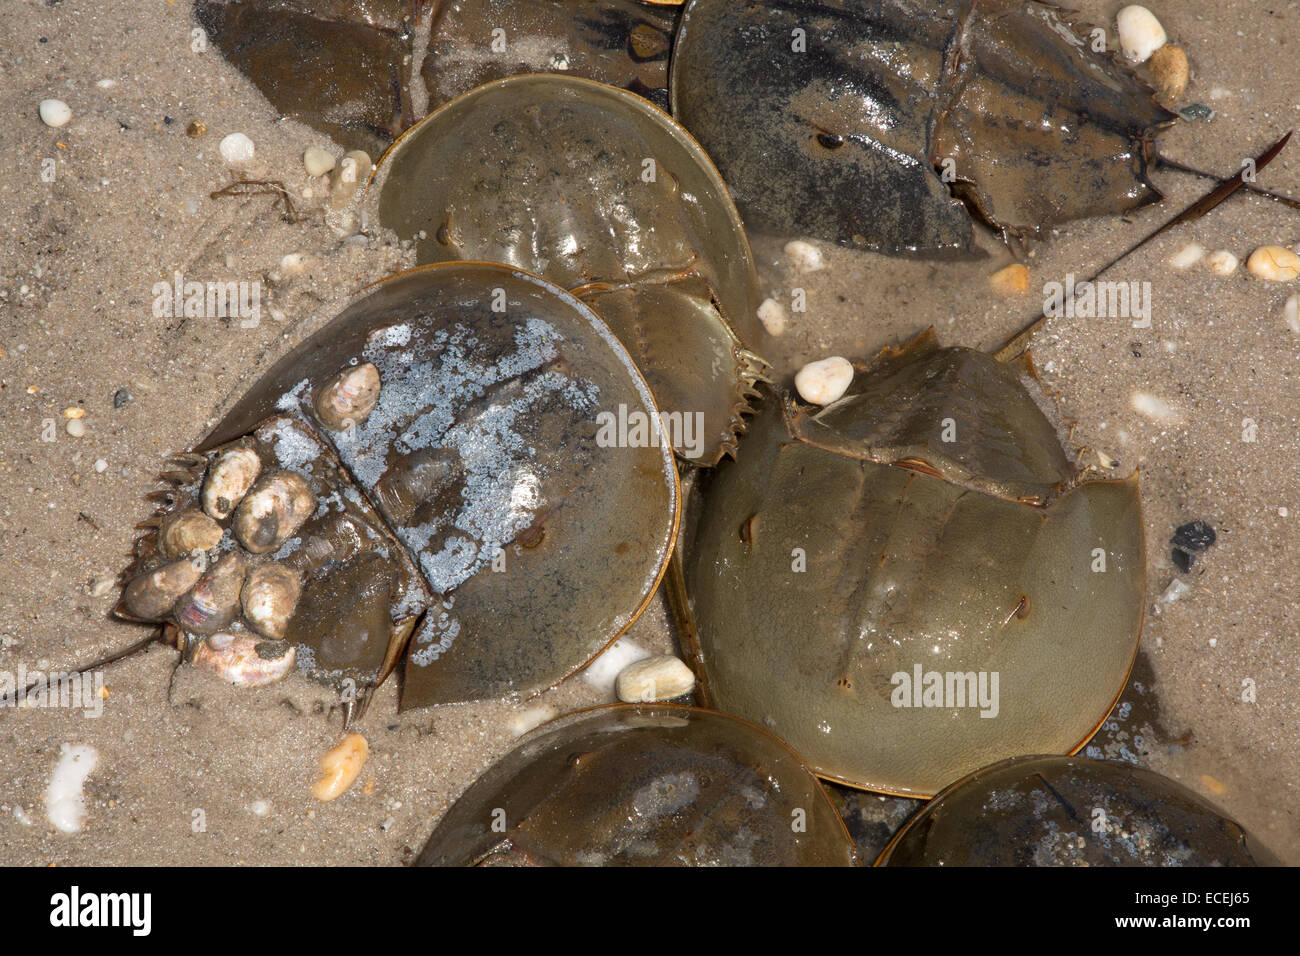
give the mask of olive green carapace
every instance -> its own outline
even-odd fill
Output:
[[[656,414],[652,397],[627,353],[595,314],[578,300],[538,277],[496,264],[454,263],[415,269],[379,283],[273,367],[235,406],[203,444],[209,449],[247,434],[269,415],[295,414],[312,421],[340,458],[355,486],[346,493],[367,498],[419,569],[428,608],[409,640],[402,691],[402,708],[534,693],[553,685],[586,664],[633,622],[656,587],[675,537],[679,500],[675,463],[668,447],[609,447],[598,441],[599,416],[623,406],[644,415]],[[312,400],[322,383],[362,361],[374,364],[383,383],[377,403],[364,421],[337,432],[319,423]],[[348,601],[363,588],[401,603],[405,596],[372,575],[330,582],[326,572],[315,602],[304,597],[305,623],[332,636],[331,646],[344,647],[361,612]],[[389,668],[406,642],[395,633]]]
[[[978,771],[949,788],[910,819],[876,861],[879,866],[1278,866],[1278,859],[1243,828],[1193,791],[1155,772],[1129,764],[1063,756],[1029,756],[1009,759]]]
[[[666,108],[667,64],[678,7],[630,0],[404,0],[196,0],[194,17],[223,55],[256,85],[278,111],[325,133],[344,146],[377,155],[403,130],[434,108],[483,83],[515,74],[558,71],[623,86]]]
[[[1008,366],[972,349],[940,348],[930,332],[899,350],[888,350],[857,378],[848,395],[820,412],[773,393],[765,397],[735,460],[704,477],[698,520],[682,538],[685,581],[710,704],[768,727],[803,755],[818,774],[852,786],[909,796],[929,796],[978,767],[1021,753],[1073,752],[1096,730],[1120,693],[1134,658],[1142,619],[1145,566],[1137,480],[1085,480],[1070,463],[1052,426],[1019,379],[1029,365]]]
[[[770,733],[728,715],[679,705],[613,705],[576,713],[541,727],[472,785],[440,820],[416,865],[516,865],[769,866],[778,865],[846,866],[855,862],[851,838],[820,785],[796,753]]]
[[[1037,235],[1043,227],[1077,218],[1123,212],[1160,197],[1145,175],[1154,133],[1174,120],[1112,55],[1095,51],[1086,28],[1074,24],[1056,7],[1033,0],[874,0],[690,0],[683,12],[673,50],[670,83],[672,112],[718,163],[751,230],[814,237],[889,253],[952,254],[972,249],[972,216],[1013,237]]]
[[[413,242],[419,263],[465,259],[502,262],[540,274],[574,293],[599,313],[635,358],[664,414],[682,418],[695,434],[673,433],[679,455],[708,466],[732,449],[764,363],[748,350],[762,351],[765,334],[757,317],[758,288],[750,247],[725,185],[696,143],[663,112],[628,92],[583,79],[539,75],[517,77],[485,85],[443,107],[407,132],[382,159],[368,198],[380,223]]]

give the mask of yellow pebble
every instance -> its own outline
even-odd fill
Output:
[[[79,419],[84,417],[85,413],[84,409],[77,407],[69,407],[64,409],[64,416],[69,419]]]
[[[1216,795],[1221,795],[1227,792],[1228,787],[1209,774],[1204,774],[1200,776],[1201,783],[1212,793]]]
[[[321,777],[312,785],[313,796],[322,801],[331,801],[342,795],[357,778],[368,756],[368,743],[362,735],[354,732],[345,735],[336,746],[324,754],[320,760]]]
[[[1155,51],[1149,61],[1149,67],[1154,87],[1159,96],[1168,101],[1177,101],[1185,91],[1189,81],[1189,65],[1186,53],[1179,46],[1167,45]]]
[[[990,287],[1001,296],[1024,295],[1029,289],[1029,270],[1025,265],[1017,263],[1005,267],[989,276]]]
[[[1300,274],[1300,256],[1285,247],[1274,246],[1262,246],[1253,251],[1247,261],[1247,268],[1250,273],[1267,281],[1284,282],[1295,280]]]

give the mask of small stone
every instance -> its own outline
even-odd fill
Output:
[[[252,140],[242,132],[230,133],[220,141],[218,148],[221,156],[228,165],[235,166],[246,164],[253,159],[255,150]]]
[[[1174,578],[1162,594],[1158,600],[1160,604],[1170,604],[1182,598],[1192,591],[1192,587],[1179,578]]]
[[[102,474],[107,470],[108,464],[106,459],[100,458],[94,462],[94,469],[96,473]]]
[[[315,177],[322,176],[334,169],[336,164],[334,156],[327,151],[318,147],[310,147],[304,151],[303,158],[304,167],[308,175]]]
[[[1025,294],[1028,290],[1030,277],[1028,268],[1020,263],[1013,263],[992,274],[989,278],[990,286],[995,293],[1005,296],[1013,296]]]
[[[1156,50],[1151,56],[1148,64],[1156,93],[1164,99],[1171,102],[1180,98],[1186,89],[1190,75],[1188,59],[1184,49],[1174,45],[1166,45]]]
[[[79,438],[84,436],[86,432],[86,424],[80,419],[71,419],[66,423],[65,428],[66,432],[71,436],[75,438]]]
[[[1217,275],[1225,277],[1233,275],[1239,265],[1239,259],[1229,251],[1220,249],[1210,253],[1207,259],[1207,266]]]
[[[115,409],[121,408],[132,401],[133,397],[131,393],[127,387],[121,387],[114,393],[113,400],[113,404]]]
[[[828,405],[842,397],[852,382],[854,371],[852,364],[842,357],[834,356],[806,364],[794,377],[795,388],[802,399],[810,403],[823,406]]]
[[[1121,9],[1117,15],[1117,28],[1119,36],[1121,51],[1126,58],[1134,63],[1144,63],[1167,42],[1167,34],[1157,18],[1147,8],[1137,5],[1131,5]]]
[[[757,314],[765,329],[769,334],[775,337],[783,334],[786,328],[787,319],[786,312],[783,306],[773,298],[766,298],[758,308]]]
[[[206,133],[207,127],[202,121],[196,120],[188,124],[186,131],[187,136],[191,138],[197,138]]]
[[[101,79],[96,82],[96,86],[101,89],[110,89],[116,86],[116,80],[106,78],[105,79]]]
[[[360,733],[347,733],[338,744],[324,755],[320,761],[321,775],[312,787],[312,793],[318,799],[326,802],[331,801],[342,795],[356,779],[365,763],[368,755],[368,743]]]
[[[1300,277],[1300,257],[1294,252],[1282,246],[1271,245],[1260,247],[1253,251],[1247,261],[1247,270],[1254,275],[1267,281],[1278,282],[1288,282]]]
[[[117,578],[115,575],[105,574],[91,580],[88,589],[91,596],[97,598],[102,598],[114,591],[117,583]]]
[[[801,240],[793,240],[785,244],[784,251],[795,270],[801,273],[810,273],[818,271],[826,266],[820,249],[812,243]]]
[[[1142,416],[1160,424],[1175,424],[1181,420],[1181,414],[1166,401],[1150,393],[1143,391],[1136,391],[1131,394],[1130,403],[1132,408]]]
[[[283,256],[280,262],[280,270],[285,276],[300,275],[306,271],[306,260],[302,253],[291,253]]]
[[[658,655],[635,663],[624,669],[617,677],[616,692],[620,701],[627,703],[648,702],[670,700],[691,692],[695,684],[695,675],[684,662],[672,655]]]
[[[1178,110],[1178,114],[1184,119],[1190,121],[1208,121],[1213,119],[1216,114],[1212,108],[1204,104],[1198,103],[1192,103]]]
[[[272,807],[269,801],[260,799],[251,803],[247,808],[250,812],[259,817],[266,817],[270,815]]]
[[[1283,312],[1284,320],[1292,332],[1300,335],[1300,294],[1294,294],[1288,298],[1284,306]]]
[[[1206,252],[1204,247],[1196,243],[1188,243],[1178,250],[1169,260],[1169,264],[1177,270],[1184,271],[1191,268],[1199,263],[1205,258]]]
[[[70,419],[79,419],[85,417],[85,410],[82,408],[74,406],[65,408],[64,413],[64,417]]]
[[[1194,520],[1178,527],[1171,539],[1172,545],[1194,552],[1201,552],[1214,545],[1217,539],[1216,533],[1212,527],[1200,520]]]
[[[56,99],[44,99],[39,104],[38,110],[40,118],[45,125],[52,128],[60,128],[66,125],[70,120],[72,115],[70,107],[63,101]]]
[[[584,681],[610,696],[614,694],[617,677],[626,667],[635,662],[650,657],[651,653],[628,638],[620,638],[591,662],[582,673]]]

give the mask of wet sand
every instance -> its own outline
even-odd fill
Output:
[[[191,52],[188,4],[132,0],[14,0],[0,12],[0,155],[7,156],[0,203],[0,670],[67,668],[138,640],[141,631],[107,617],[118,594],[93,585],[123,567],[164,455],[196,441],[272,359],[328,321],[354,293],[409,261],[396,242],[374,233],[343,241],[325,226],[300,156],[312,144],[343,153],[317,132],[278,115],[215,51]],[[1236,196],[1203,220],[1174,230],[1128,260],[1110,277],[1151,283],[1152,327],[1137,330],[1124,317],[1053,321],[1033,347],[1040,375],[1076,427],[1073,441],[1119,459],[1118,473],[1140,468],[1148,545],[1148,610],[1142,638],[1160,714],[1118,723],[1096,744],[1113,757],[1125,750],[1224,807],[1290,863],[1300,863],[1300,704],[1296,582],[1300,556],[1299,336],[1283,322],[1283,304],[1300,286],[1170,267],[1167,259],[1189,241],[1245,257],[1258,245],[1300,241],[1300,213],[1256,197]],[[176,663],[176,652],[161,645],[107,670],[102,717],[60,708],[0,711],[0,864],[406,863],[419,850],[445,806],[513,743],[507,723],[524,704],[488,703],[397,714],[394,682],[383,687],[361,727],[372,753],[357,785],[335,803],[320,804],[309,793],[318,757],[336,741],[342,721],[327,690],[297,675],[269,690],[243,693]],[[765,294],[786,301],[796,285],[806,290],[809,304],[770,351],[785,381],[802,362],[834,354],[863,359],[934,324],[943,342],[993,348],[1037,311],[1044,283],[1087,274],[1206,190],[1203,182],[1172,172],[1155,173],[1168,201],[1130,216],[1073,223],[1033,248],[1029,294],[1008,300],[991,293],[986,279],[1009,255],[962,263],[904,261],[822,246],[827,269],[797,276],[777,240],[753,238]],[[1159,140],[1167,156],[1229,174],[1300,120],[1300,4],[1191,0],[1152,7],[1194,66],[1186,101],[1210,104],[1213,120],[1179,124]],[[153,315],[153,286],[179,272],[196,281],[263,281],[261,323]],[[92,744],[101,758],[86,787],[88,814],[81,832],[63,835],[48,825],[41,799],[63,743]],[[242,130],[257,144],[252,177],[283,181],[303,218],[289,224],[272,196],[208,198],[232,178],[216,152],[221,137]],[[1183,576],[1192,592],[1155,613],[1156,600],[1176,574],[1166,543],[1176,526],[1196,518],[1215,527],[1219,541]],[[628,635],[651,650],[671,651],[676,639],[661,595]],[[1262,185],[1300,196],[1300,144],[1294,144],[1259,178]],[[574,678],[541,698],[560,712],[605,701],[597,690]],[[1130,407],[1133,391],[1151,392],[1179,410],[1180,424],[1155,425]],[[74,117],[62,130],[41,125],[35,106],[47,96],[68,101]],[[1112,27],[1119,3],[1083,2],[1083,18]],[[295,251],[307,257],[304,275],[280,275],[280,258]],[[65,408],[84,408],[85,436],[67,434]],[[879,837],[904,811],[883,809]],[[43,160],[54,159],[54,182],[42,181]],[[198,139],[185,135],[194,120],[208,127]]]

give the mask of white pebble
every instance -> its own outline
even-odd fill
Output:
[[[221,156],[228,165],[236,166],[248,163],[253,159],[255,150],[252,140],[242,132],[236,132],[228,135],[221,140],[218,147]]]
[[[303,153],[303,163],[307,173],[312,177],[322,176],[334,169],[336,162],[334,156],[327,151],[318,147],[310,147]]]
[[[784,251],[794,267],[798,272],[807,273],[818,271],[826,266],[821,252],[816,246],[809,242],[801,240],[794,240],[785,244]]]
[[[94,462],[94,469],[96,473],[102,474],[107,470],[108,464],[106,459],[100,458]]]
[[[1286,507],[1279,507],[1277,510],[1278,515],[1283,518],[1287,518],[1289,515],[1289,509]]]
[[[99,755],[92,746],[63,744],[60,759],[55,768],[45,795],[45,805],[49,822],[57,829],[65,833],[73,833],[80,830],[85,816],[85,806],[83,788],[84,782],[97,765]]]
[[[38,110],[40,118],[44,124],[52,128],[59,128],[65,126],[70,120],[72,115],[69,105],[59,99],[44,99],[39,104]]]
[[[1285,322],[1292,332],[1300,335],[1300,294],[1294,294],[1286,300],[1283,312]]]
[[[1181,416],[1177,410],[1166,401],[1150,393],[1142,391],[1136,391],[1131,394],[1130,403],[1133,409],[1146,418],[1161,424],[1174,424],[1181,420]]]
[[[1179,578],[1174,578],[1159,598],[1159,602],[1163,604],[1169,604],[1180,599],[1192,591],[1191,587]]]
[[[649,651],[627,638],[620,638],[583,670],[583,678],[588,684],[609,695],[613,696],[618,675],[631,664],[651,656]]]
[[[70,436],[77,438],[84,436],[86,432],[86,426],[83,420],[79,419],[73,419],[66,422],[65,429]]]
[[[300,253],[291,253],[283,256],[280,262],[280,270],[285,275],[299,275],[306,271],[306,262],[304,256]]]
[[[758,308],[757,314],[765,329],[772,336],[779,336],[783,334],[786,328],[787,317],[784,307],[773,298],[766,298]]]
[[[508,724],[508,728],[514,737],[520,737],[544,723],[558,716],[558,711],[549,704],[537,704],[523,709],[511,715]]]
[[[1117,26],[1122,54],[1130,61],[1136,63],[1145,62],[1158,49],[1166,43],[1167,37],[1165,30],[1156,17],[1147,8],[1137,5],[1132,5],[1122,8],[1117,15]]]
[[[1239,259],[1229,251],[1220,249],[1208,255],[1207,264],[1216,275],[1223,276],[1231,276],[1239,266]]]
[[[632,664],[619,673],[616,683],[616,692],[619,700],[628,703],[648,702],[670,700],[692,691],[695,685],[695,676],[689,667],[677,657],[670,655],[657,655]]]
[[[101,79],[96,82],[96,86],[101,89],[109,89],[116,86],[116,80],[106,78],[105,79]]]
[[[807,364],[795,375],[794,384],[801,398],[810,403],[823,406],[828,405],[842,397],[852,382],[854,371],[852,364],[847,360],[837,355]]]
[[[1198,264],[1207,255],[1204,247],[1195,243],[1189,243],[1176,252],[1169,260],[1169,264],[1177,270],[1186,270]]]
[[[270,815],[272,807],[269,801],[263,799],[259,799],[250,804],[247,809],[256,816],[262,817],[266,817]]]

